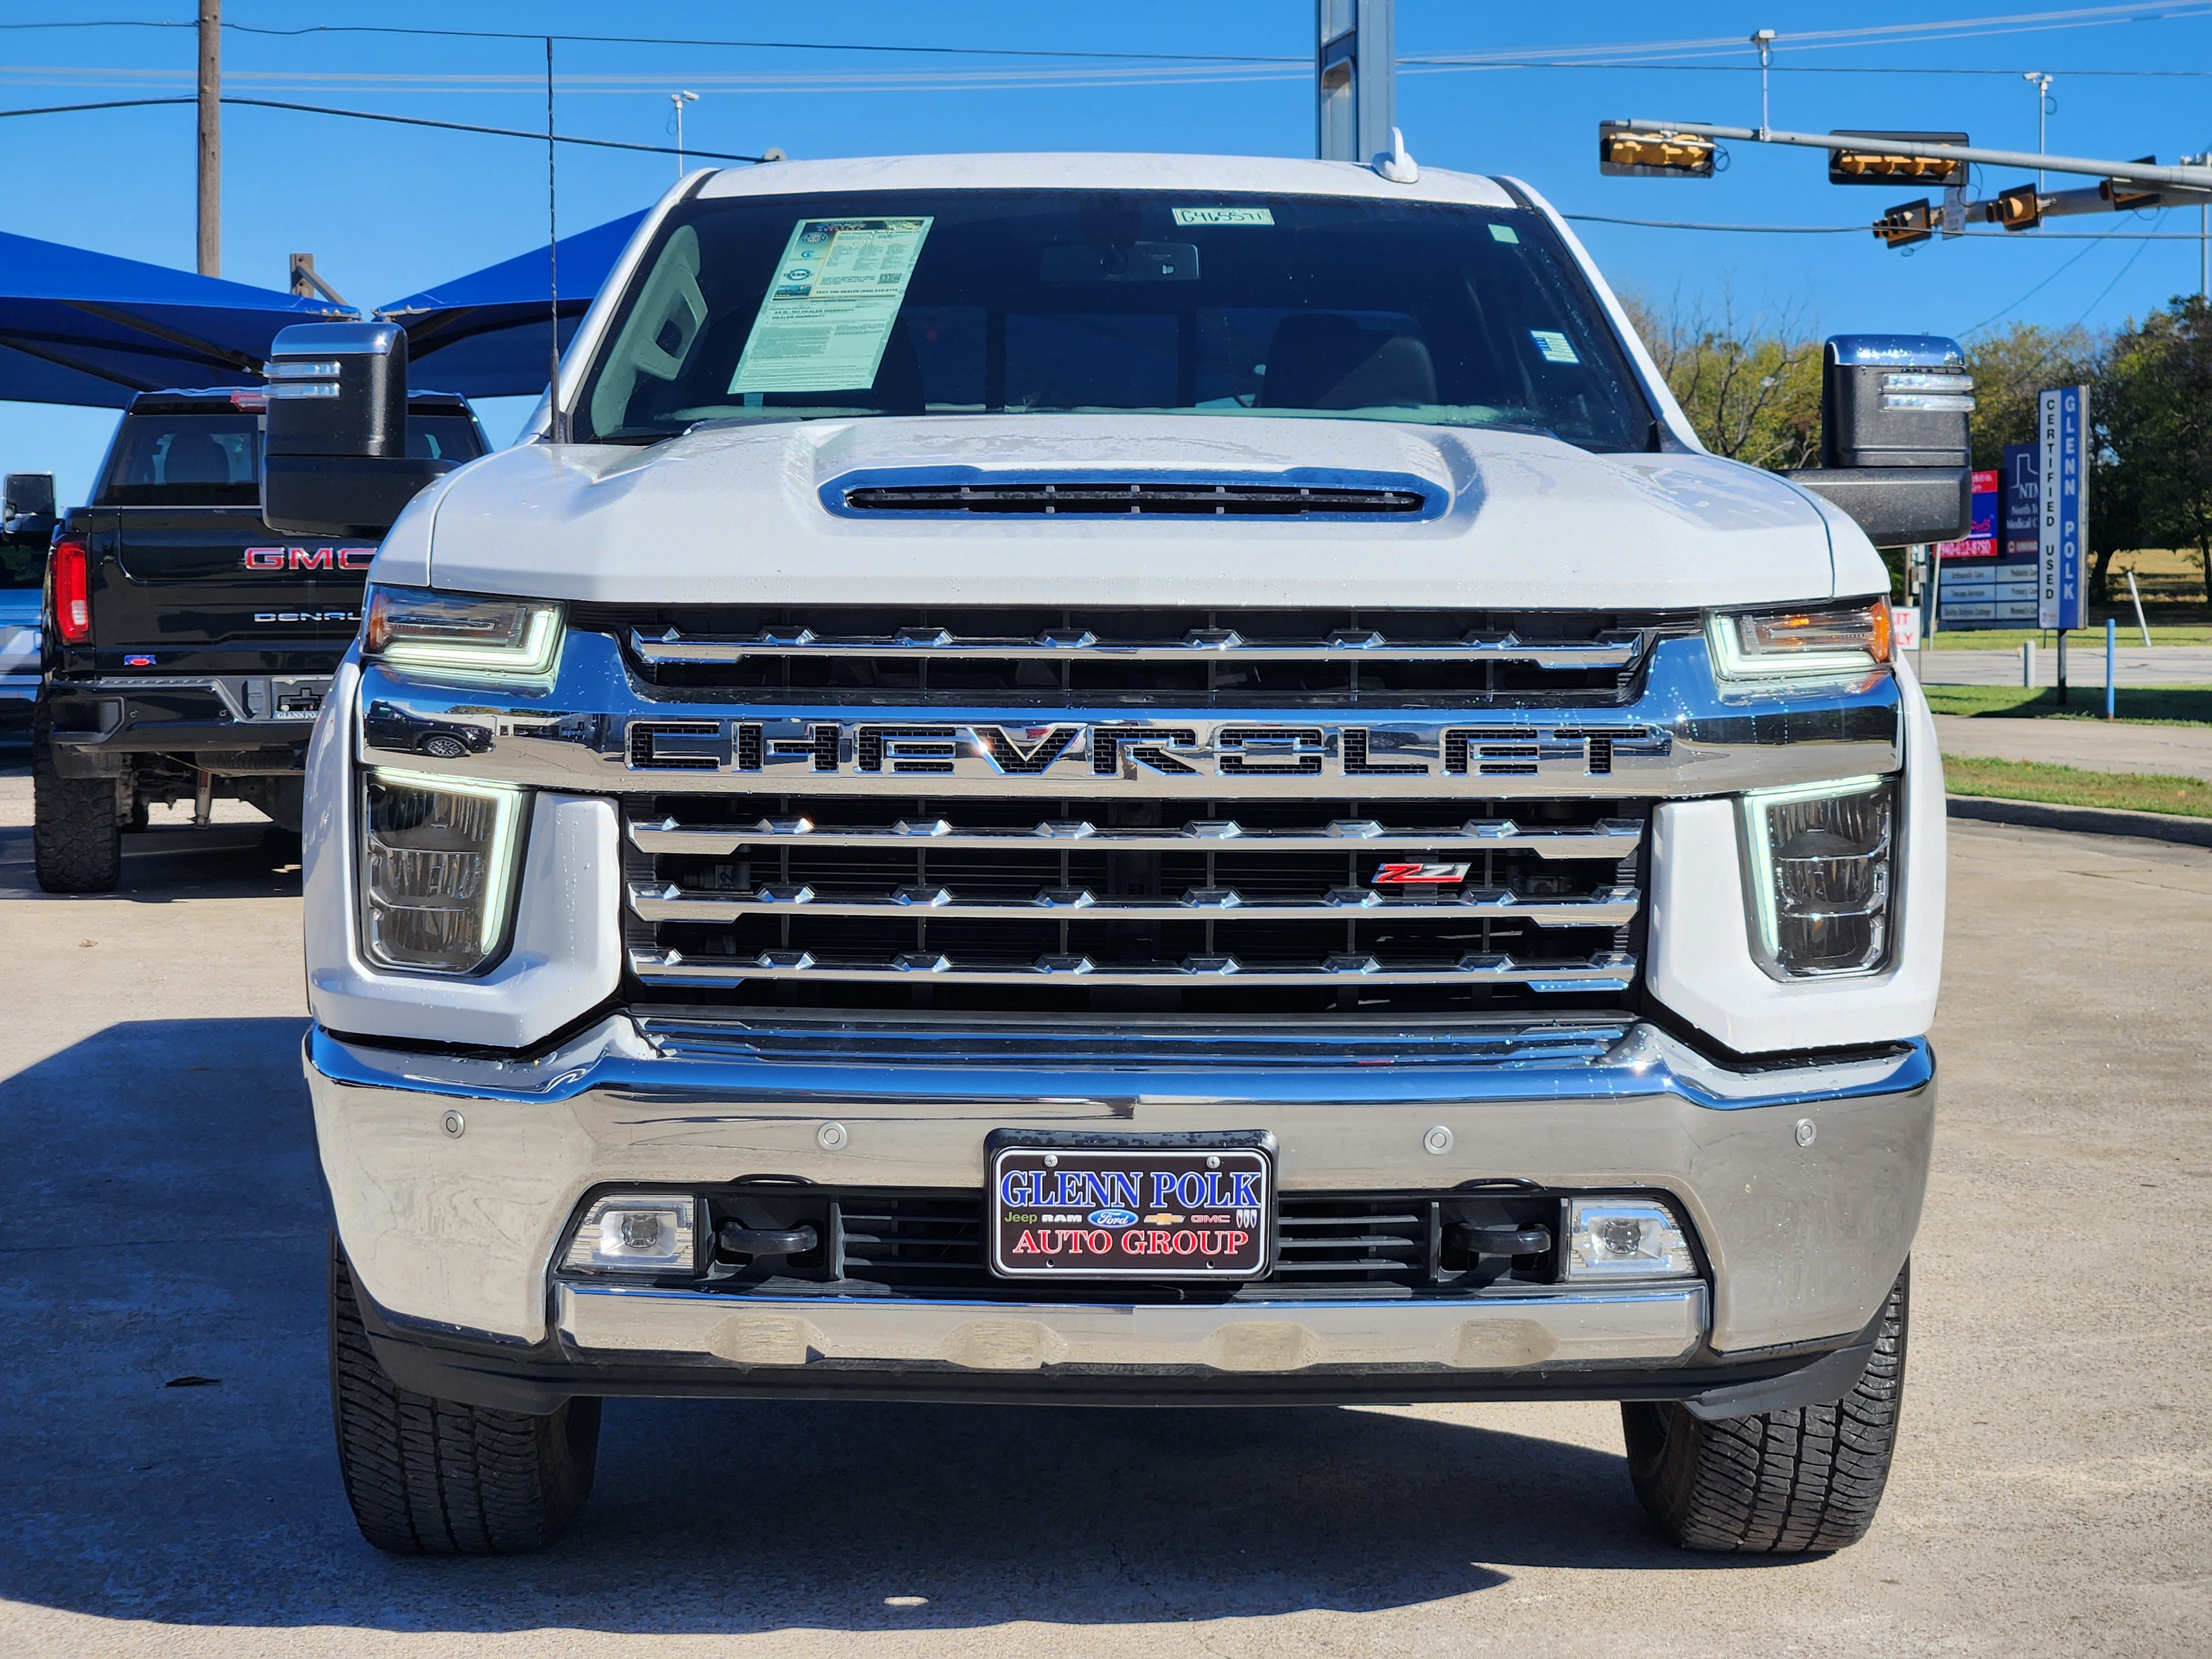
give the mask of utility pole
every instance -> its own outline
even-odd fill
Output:
[[[199,0],[198,19],[198,187],[197,264],[200,275],[220,276],[221,208],[221,0]]]
[[[1316,155],[1320,159],[1367,162],[1395,148],[1395,0],[1316,0]]]
[[[2036,71],[2023,72],[2022,78],[2036,88],[2038,109],[2038,155],[2046,153],[2046,118],[2052,111],[2048,94],[2055,77],[2050,75]],[[2037,185],[2039,193],[2045,189],[2046,181],[2044,172],[2039,168]]]

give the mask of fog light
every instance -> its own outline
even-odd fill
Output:
[[[562,1265],[567,1270],[586,1272],[692,1273],[697,1267],[695,1201],[690,1195],[623,1194],[595,1200],[579,1227]]]
[[[1598,1197],[1570,1200],[1568,1219],[1567,1278],[1577,1279],[1692,1275],[1697,1268],[1680,1227],[1663,1205]]]

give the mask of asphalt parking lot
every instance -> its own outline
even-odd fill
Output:
[[[1155,1413],[623,1401],[609,1406],[595,1499],[580,1531],[549,1556],[515,1561],[393,1561],[359,1540],[337,1486],[324,1382],[321,1220],[297,1048],[303,1021],[297,872],[264,850],[250,821],[133,838],[122,891],[98,898],[42,898],[30,878],[28,777],[0,764],[0,1302],[7,1328],[0,1650],[9,1654],[2191,1654],[2212,1639],[2212,1085],[2203,1059],[2212,855],[2191,847],[1954,823],[1938,1159],[1918,1251],[1904,1433],[1886,1505],[1867,1542],[1831,1558],[1741,1561],[1684,1555],[1662,1545],[1633,1504],[1611,1406]]]

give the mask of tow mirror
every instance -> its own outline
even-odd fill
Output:
[[[407,453],[407,343],[404,330],[387,322],[294,325],[277,332],[265,370],[268,383],[262,488],[264,519],[273,531],[319,535],[382,536],[416,493],[456,463],[410,458]]]
[[[1822,466],[1784,475],[1848,513],[1878,548],[1954,540],[1968,533],[1972,507],[1971,445],[1967,417],[1974,407],[1972,380],[1958,343],[1940,337],[1838,336],[1825,344],[1822,401]]]
[[[20,516],[55,517],[55,494],[53,474],[25,472],[5,475],[3,502],[0,502],[0,518],[12,519]]]

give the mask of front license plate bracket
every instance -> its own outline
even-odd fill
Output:
[[[1276,1252],[1275,1141],[1267,1131],[1204,1131],[1149,1134],[1006,1129],[994,1130],[986,1143],[985,1251],[994,1277],[1024,1279],[1133,1279],[1179,1283],[1249,1281],[1272,1272]]]

